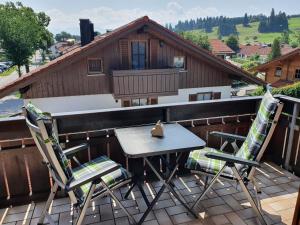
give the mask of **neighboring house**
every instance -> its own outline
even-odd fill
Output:
[[[257,55],[259,55],[263,63],[264,62],[265,62],[268,56],[271,52],[272,48],[268,45],[264,44],[250,45],[242,45],[241,43],[240,48],[240,49],[237,55],[240,57],[244,58],[248,58]],[[295,49],[291,47],[288,45],[281,45],[281,54],[283,55],[288,53],[294,50]]]
[[[75,39],[68,39],[68,40],[60,42],[57,42],[54,44],[49,48],[50,52],[50,58],[53,59],[54,59],[74,49],[81,46],[80,45],[80,44],[75,42]]]
[[[44,110],[52,112],[58,112],[132,106],[151,104],[170,103],[223,98],[231,98],[231,84],[233,80],[242,80],[255,84],[265,84],[263,81],[190,42],[145,16],[119,28],[99,36],[93,37],[93,27],[89,20],[80,20],[81,36],[81,46],[42,66],[0,89],[0,98],[12,92],[20,89],[25,102],[32,101]]]
[[[230,56],[230,57],[236,53],[221,40],[217,39],[212,39],[210,40],[209,40],[211,48],[212,53],[215,55],[224,59],[226,59],[226,56]]]
[[[298,48],[293,51],[279,57],[278,58],[261,65],[255,68],[254,67],[254,71],[261,72],[265,73],[265,81],[272,84],[272,86],[276,87],[280,87],[294,83],[296,81],[300,81],[300,48]]]

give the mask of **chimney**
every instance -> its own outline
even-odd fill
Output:
[[[89,19],[80,19],[80,28],[81,42],[81,46],[83,46],[90,43],[90,42],[94,40],[94,27],[93,23],[91,23]]]

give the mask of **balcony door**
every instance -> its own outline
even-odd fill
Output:
[[[146,52],[147,48],[146,47],[147,42],[143,41],[135,41],[131,42],[131,61],[132,69],[146,69],[146,60],[147,56]]]

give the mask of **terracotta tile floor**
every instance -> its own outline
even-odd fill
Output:
[[[210,193],[208,193],[198,207],[197,211],[200,218],[196,219],[187,214],[185,208],[180,205],[167,190],[163,194],[154,209],[149,215],[144,223],[146,225],[153,225],[158,224],[162,225],[183,224],[215,225],[232,224],[241,225],[246,224],[250,225],[254,224],[258,224],[255,214],[240,188],[236,186],[236,183],[230,183],[226,181],[219,181],[213,187]],[[261,200],[265,218],[269,224],[291,224],[300,182],[300,178],[296,177],[288,172],[273,164],[264,163],[256,175],[257,180],[262,189]],[[84,220],[84,224],[119,225],[127,225],[129,222],[123,211],[113,202],[108,198],[95,200],[91,205]],[[0,224],[11,225],[21,224],[19,225],[36,224],[44,203],[32,203],[27,205],[3,209],[0,209]],[[195,175],[190,175],[177,178],[175,183],[187,202],[192,203],[199,195],[202,190],[202,186],[203,178]],[[66,198],[54,200],[52,205],[51,212],[53,219],[60,225],[70,225],[72,216],[70,201]],[[146,208],[145,202],[141,199],[141,195],[136,189],[128,200],[124,200],[123,196],[127,189],[126,187],[117,191],[117,195],[124,205],[135,218],[139,219]],[[144,184],[148,199],[151,200],[161,184],[158,182]]]

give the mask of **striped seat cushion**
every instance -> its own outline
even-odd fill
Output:
[[[73,174],[71,166],[70,161],[63,152],[63,151],[59,143],[58,137],[56,137],[54,130],[52,118],[50,113],[44,112],[42,111],[33,104],[32,103],[28,103],[25,108],[26,108],[27,113],[28,117],[33,124],[37,126],[37,120],[40,119],[42,120],[46,128],[49,138],[50,139],[44,140],[43,140],[45,144],[50,142],[54,151],[55,154],[67,178],[67,179],[71,179],[73,176]],[[36,138],[41,139],[41,136]]]
[[[241,147],[236,154],[236,156],[244,159],[251,160],[255,160],[268,133],[270,125],[273,119],[273,116],[277,108],[278,100],[271,95],[269,91],[267,91],[263,98],[258,111],[255,119],[250,129],[246,139]],[[223,161],[212,159],[205,157],[205,153],[210,152],[221,152],[211,148],[206,148],[202,150],[197,150],[190,153],[186,166],[188,169],[204,171],[210,173],[217,173],[221,169],[225,162]],[[248,170],[248,166],[236,164],[236,166],[241,175],[246,174]],[[224,174],[228,175],[232,175],[232,172],[225,169]]]
[[[78,179],[83,176],[90,173],[91,172],[104,170],[106,167],[116,165],[118,164],[107,157],[105,156],[101,156],[82,165],[78,167],[73,169],[73,174],[75,179]],[[102,177],[101,178],[109,188],[110,188],[118,184],[131,178],[131,174],[122,167]],[[85,197],[89,190],[92,183],[88,183],[81,186],[80,189],[82,192],[82,199]],[[101,184],[96,185],[96,189],[95,193],[102,191],[104,187],[101,186]]]
[[[215,174],[224,166],[225,162],[220,160],[212,159],[206,157],[205,154],[213,152],[214,153],[223,153],[220,151],[212,148],[206,147],[204,149],[196,150],[191,152],[186,163],[186,168],[191,169],[189,170],[201,171],[212,174]],[[223,175],[231,176],[233,174],[232,173],[231,169],[227,167],[223,172]]]

